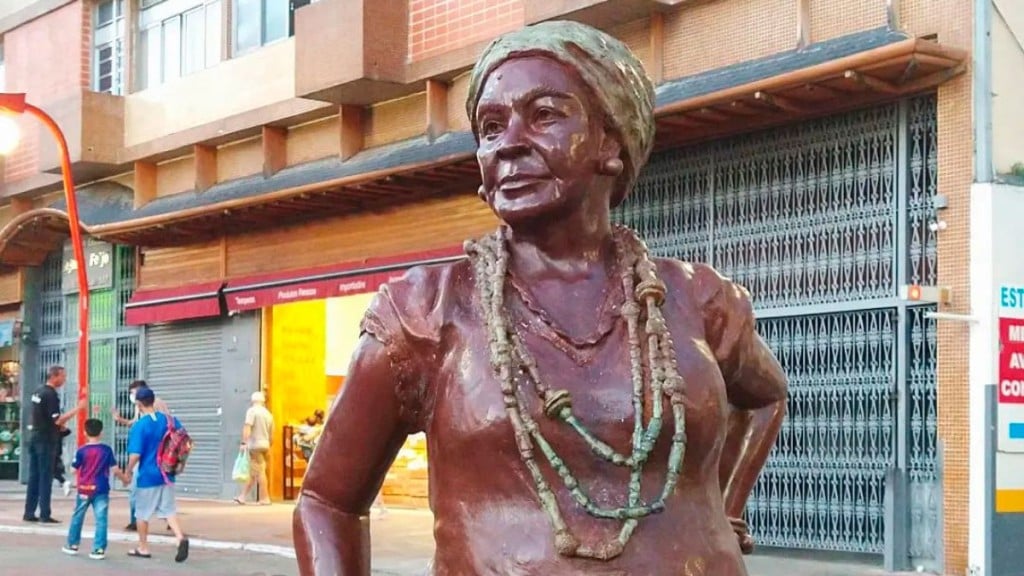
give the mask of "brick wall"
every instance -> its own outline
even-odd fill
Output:
[[[45,109],[47,103],[68,98],[89,84],[91,10],[80,1],[67,5],[6,33],[3,37],[6,69],[6,90],[14,92],[25,92],[30,102]],[[17,151],[7,158],[4,167],[4,179],[7,183],[37,174],[40,147],[56,147],[48,135],[43,136],[38,120],[23,116],[19,120],[22,130],[22,142]]]
[[[409,59],[413,61],[420,60],[479,42],[489,40],[502,33],[521,27],[525,21],[522,0],[410,0],[409,19]]]

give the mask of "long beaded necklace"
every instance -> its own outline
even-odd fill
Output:
[[[500,382],[505,408],[513,427],[518,451],[534,482],[540,502],[554,529],[556,550],[563,556],[609,560],[621,554],[641,519],[664,510],[666,500],[673,492],[679,477],[685,452],[685,415],[682,386],[670,333],[661,311],[666,289],[643,243],[628,228],[616,227],[613,234],[625,299],[621,312],[628,326],[634,418],[631,453],[623,455],[594,435],[572,414],[572,401],[568,391],[550,389],[540,376],[536,362],[507,317],[504,301],[508,270],[508,255],[504,228],[477,241],[466,242],[465,249],[474,266],[489,342],[490,360]],[[564,422],[584,440],[596,456],[615,465],[630,468],[627,506],[606,508],[595,503],[542,433],[532,415],[523,406],[518,379],[520,375],[532,381],[534,390],[542,402],[544,416]],[[535,447],[539,449],[577,503],[590,515],[597,518],[622,520],[623,524],[617,538],[595,545],[584,545],[570,530],[563,517],[557,501],[534,456]],[[675,428],[669,454],[665,484],[657,499],[649,503],[641,502],[641,478],[644,467],[661,431],[664,408],[663,395],[669,397]],[[643,423],[645,393],[640,324],[643,311],[650,372],[649,390],[652,401],[652,415],[647,425]]]

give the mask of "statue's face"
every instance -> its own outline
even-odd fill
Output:
[[[542,57],[529,57],[509,60],[499,66],[488,76],[477,105],[476,113],[479,141],[477,156],[481,170],[484,198],[502,220],[511,225],[537,219],[554,217],[572,210],[592,190],[603,158],[619,156],[618,142],[606,135],[602,116],[591,103],[590,92],[581,80],[557,61]]]

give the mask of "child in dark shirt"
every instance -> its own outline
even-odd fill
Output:
[[[78,553],[82,528],[87,510],[92,507],[96,522],[93,549],[89,556],[93,559],[103,559],[106,553],[109,498],[110,487],[109,474],[112,468],[115,475],[126,485],[131,484],[131,478],[117,466],[113,450],[101,441],[103,426],[101,420],[89,419],[84,424],[88,443],[77,451],[72,465],[77,471],[77,487],[78,491],[75,510],[70,523],[67,544],[61,549],[64,553],[74,555]]]

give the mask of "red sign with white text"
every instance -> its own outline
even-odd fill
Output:
[[[999,385],[998,394],[998,403],[1024,404],[1024,318],[999,318],[999,334],[1000,346],[998,370]]]

